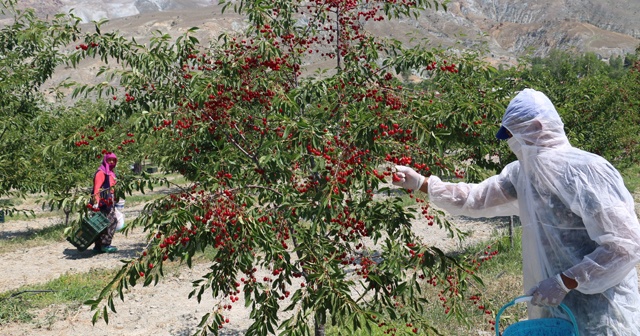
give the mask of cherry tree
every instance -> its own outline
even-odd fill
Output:
[[[146,46],[102,30],[99,22],[94,33],[87,33],[69,60],[74,66],[87,57],[101,58],[106,64],[98,74],[109,80],[96,85],[79,85],[73,94],[107,97],[113,107],[98,126],[110,127],[125,118],[133,118],[131,134],[136,141],[146,143],[147,156],[166,171],[179,172],[191,182],[183,190],[149,204],[134,224],[148,231],[148,244],[139,257],[129,260],[97,298],[88,302],[95,311],[94,322],[116,310],[114,300],[131,285],[156,283],[162,276],[165,262],[179,260],[189,265],[200,251],[211,251],[210,270],[192,285],[194,300],[209,294],[220,301],[202,320],[198,334],[217,334],[230,317],[224,315],[243,294],[253,321],[247,335],[278,333],[289,335],[323,334],[326,324],[356,329],[377,326],[396,334],[435,332],[423,315],[424,301],[441,300],[444,314],[457,315],[463,302],[477,302],[478,296],[465,293],[470,281],[482,282],[473,274],[481,263],[474,259],[455,258],[421,241],[412,229],[412,219],[423,217],[425,225],[449,231],[456,240],[462,234],[419,194],[406,195],[391,186],[394,164],[410,165],[427,176],[432,173],[453,178],[480,177],[483,167],[495,167],[495,148],[484,139],[493,137],[506,92],[492,89],[477,73],[492,75],[475,55],[457,55],[429,48],[423,43],[406,46],[394,40],[376,38],[365,29],[379,22],[414,17],[438,3],[422,1],[319,0],[310,2],[279,0],[269,2],[255,1],[222,2],[223,10],[236,10],[249,22],[245,32],[222,34],[217,42],[205,45],[196,38],[197,27],[175,39],[158,31]],[[414,73],[429,84],[409,85],[400,81],[401,73]],[[330,65],[312,73],[307,64],[321,60]],[[425,286],[441,288],[439,296],[426,295]],[[80,139],[80,134],[67,144],[72,149]],[[408,197],[415,205],[405,206]]]

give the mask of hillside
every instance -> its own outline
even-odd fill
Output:
[[[485,44],[489,51],[488,55],[497,61],[508,62],[527,53],[542,56],[554,48],[574,50],[579,52],[592,51],[604,58],[633,52],[640,44],[640,22],[637,18],[640,11],[640,2],[633,0],[624,0],[605,4],[598,0],[544,0],[533,2],[522,2],[514,0],[460,0],[447,2],[447,10],[429,10],[417,20],[407,19],[398,24],[391,25],[385,24],[370,25],[369,29],[379,36],[389,36],[408,41],[406,33],[415,33],[415,36],[429,39],[433,45],[452,46],[466,48]],[[160,29],[169,32],[177,32],[196,25],[204,28],[203,35],[214,36],[223,30],[236,29],[242,27],[242,20],[229,12],[222,16],[216,0],[54,0],[50,1],[20,0],[18,6],[34,8],[42,16],[71,10],[85,22],[107,18],[111,20],[110,28],[120,30],[126,35],[140,37],[152,29]]]
[[[416,40],[425,40],[434,47],[470,48],[482,50],[487,60],[494,64],[515,65],[519,58],[526,55],[543,56],[553,49],[561,49],[579,52],[594,52],[605,60],[613,56],[634,53],[640,45],[640,23],[637,19],[640,3],[635,0],[622,0],[606,6],[597,0],[543,0],[535,2],[521,2],[513,0],[460,0],[447,2],[447,10],[431,8],[417,19],[407,18],[392,22],[368,22],[366,28],[377,36],[395,38],[408,45]],[[18,6],[32,8],[42,17],[52,17],[55,13],[71,11],[82,20],[84,29],[93,30],[92,20],[109,19],[103,26],[102,32],[119,31],[125,36],[134,38],[144,44],[155,30],[176,36],[195,26],[201,27],[196,36],[202,41],[214,39],[223,31],[241,31],[245,25],[243,18],[229,10],[223,14],[217,0],[54,0],[50,1],[20,0]],[[67,78],[80,82],[96,82],[95,73],[102,64],[97,61],[86,60],[76,69],[62,69],[55,74],[49,84],[54,86]],[[311,72],[316,68],[333,67],[322,60],[310,58],[304,70]],[[0,17],[0,26],[9,19]]]

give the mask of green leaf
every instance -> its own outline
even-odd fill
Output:
[[[111,310],[112,311],[115,313],[116,313],[115,306],[113,301],[113,297],[111,296],[109,296],[108,301],[108,306]]]
[[[110,323],[109,322],[107,307],[105,307],[107,306],[103,307],[103,313],[102,311],[103,317],[103,318],[106,324]]]
[[[198,324],[198,328],[203,328],[204,326],[207,322],[211,314],[212,313],[206,313],[201,319],[200,323]]]

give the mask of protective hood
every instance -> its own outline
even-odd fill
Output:
[[[510,131],[513,137],[521,146],[523,153],[517,153],[515,154],[533,155],[546,148],[557,148],[570,145],[568,140],[564,131],[564,125],[559,115],[554,106],[547,96],[541,92],[531,89],[524,89],[512,99],[505,112],[502,119],[502,126]]]

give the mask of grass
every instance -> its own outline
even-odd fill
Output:
[[[126,201],[125,206],[134,206],[140,204],[142,204],[153,201],[159,198],[166,196],[166,195],[159,193],[148,193],[150,194],[131,195],[126,197]]]
[[[6,206],[10,205],[17,206],[22,204],[23,203],[23,199],[15,197],[11,197],[11,198],[0,199],[0,206]]]
[[[119,270],[120,269],[93,269],[86,273],[65,274],[55,279],[42,284],[25,286],[8,292],[0,293],[0,326],[11,322],[20,323],[33,323],[35,327],[46,327],[55,322],[63,319],[69,314],[76,313],[85,301],[96,298],[100,292],[112,279]],[[172,274],[177,276],[181,263],[177,262],[167,262],[165,273],[166,277]]]
[[[115,274],[116,270],[93,270],[88,273],[66,274],[56,279],[40,285],[25,286],[18,289],[0,294],[0,325],[12,322],[24,323],[33,321],[38,311],[48,307],[63,305],[63,311],[74,312],[85,301],[94,298]],[[55,312],[52,316],[47,316],[37,321],[41,324],[52,323],[60,319],[59,312]]]
[[[179,174],[170,174],[166,176],[169,181],[170,181],[174,184],[181,185],[185,185],[189,183],[189,181],[183,176]]]
[[[59,242],[65,240],[64,230],[67,226],[63,223],[57,224],[40,229],[29,230],[23,233],[16,234],[16,235],[7,239],[0,239],[0,253],[6,253],[14,250],[17,248],[26,248],[45,245],[53,241]]]
[[[371,329],[364,328],[356,330],[349,330],[341,329],[334,327],[327,328],[326,335],[329,336],[383,336],[393,335],[389,331],[392,327],[394,330],[393,336],[394,334],[404,335],[411,334],[411,327],[407,327],[403,325],[395,325],[393,326],[389,325],[380,327],[374,324],[370,324]]]
[[[621,175],[622,175],[626,186],[632,194],[640,191],[640,165],[638,166],[634,166],[621,171]]]
[[[167,186],[163,184],[155,183],[153,185],[154,190],[146,190],[144,194],[137,192],[135,194],[126,196],[126,202],[125,206],[133,206],[150,202],[163,197],[167,195],[156,188],[163,188]],[[177,174],[168,174],[164,176],[164,177],[171,182],[170,189],[176,185],[181,186],[187,185],[188,181],[181,175]]]
[[[500,251],[493,258],[484,262],[476,274],[483,280],[484,285],[474,283],[468,295],[479,295],[483,299],[475,305],[468,301],[463,304],[462,311],[465,321],[457,321],[443,313],[443,308],[438,300],[432,300],[427,306],[428,314],[427,318],[432,321],[435,328],[450,336],[459,335],[477,335],[481,331],[493,333],[491,321],[495,318],[494,314],[489,315],[484,312],[488,310],[496,313],[502,306],[518,296],[522,295],[522,264],[521,241],[521,228],[516,228],[513,241],[514,245],[510,245],[508,236],[501,237],[492,242],[490,250],[486,242],[470,247],[466,253],[473,255],[483,255],[484,251],[491,250]],[[525,305],[509,307],[509,313],[502,316],[501,322],[504,326],[526,317]],[[438,294],[430,287],[434,297]],[[484,305],[484,310],[478,307]]]
[[[12,215],[5,215],[5,222],[13,221],[38,219],[60,217],[64,216],[64,213],[61,211],[44,211],[46,212],[41,212],[33,214],[16,213]]]

